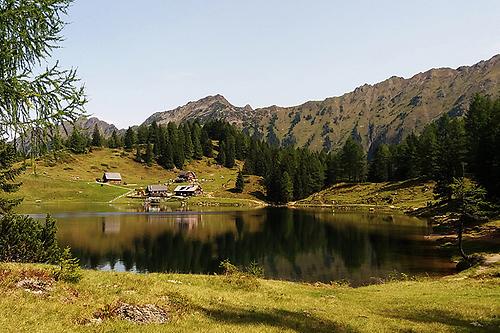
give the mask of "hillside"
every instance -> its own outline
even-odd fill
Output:
[[[417,180],[406,180],[408,181],[373,183],[361,183],[357,184],[341,183],[332,186],[303,199],[289,204],[296,207],[305,206],[314,206],[325,207],[329,206],[362,209],[370,209],[385,210],[389,209],[406,210],[413,210],[419,208],[426,207],[428,203],[435,200],[433,191],[435,186],[433,181],[426,182]]]
[[[203,121],[214,119],[224,119],[273,142],[309,147],[318,150],[324,148],[329,150],[339,147],[350,135],[354,135],[368,151],[380,142],[396,143],[413,131],[419,132],[429,123],[445,113],[455,116],[463,115],[467,110],[471,98],[476,92],[495,96],[499,94],[500,70],[500,54],[486,61],[482,61],[472,66],[463,66],[456,69],[446,68],[432,69],[407,79],[395,76],[374,85],[366,84],[342,96],[328,98],[322,101],[310,101],[298,106],[288,107],[272,106],[253,110],[250,106],[238,107],[231,104],[222,95],[210,96],[169,111],[155,113],[146,120],[145,125],[155,121],[161,124],[197,119]]]
[[[124,198],[119,197],[137,188],[143,188],[148,185],[166,183],[177,177],[178,171],[167,170],[155,164],[149,167],[134,160],[134,154],[123,150],[103,148],[95,149],[92,153],[80,155],[67,154],[57,162],[50,160],[42,159],[36,160],[36,175],[33,166],[28,167],[26,171],[19,179],[23,184],[16,195],[23,197],[25,203],[41,202],[106,203],[111,201],[117,203],[129,202]],[[213,159],[206,158],[200,161],[193,161],[186,165],[184,169],[196,172],[204,190],[203,196],[197,197],[195,201],[204,201],[209,202],[216,198],[221,202],[249,204],[255,204],[261,201],[255,196],[262,197],[262,188],[259,177],[253,176],[246,177],[245,192],[236,194],[232,191],[234,187],[239,165],[232,169],[218,166]],[[96,178],[101,178],[105,171],[121,173],[124,183],[118,186],[101,184],[96,182]],[[176,185],[171,185],[170,190]],[[133,201],[139,203],[142,201]]]

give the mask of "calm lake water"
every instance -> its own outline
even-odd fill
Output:
[[[58,237],[63,246],[70,246],[85,268],[106,270],[148,272],[210,273],[219,272],[219,264],[224,258],[241,267],[256,262],[264,267],[266,277],[276,279],[328,282],[334,280],[347,280],[356,285],[369,283],[397,272],[411,275],[434,274],[445,274],[451,271],[450,254],[436,248],[433,243],[423,237],[431,232],[425,221],[398,215],[385,215],[369,213],[334,213],[328,209],[309,209],[305,210],[277,208],[243,211],[178,211],[146,213],[133,206],[107,206],[77,208],[65,206],[53,207],[38,207],[40,211],[50,211],[58,222]]]

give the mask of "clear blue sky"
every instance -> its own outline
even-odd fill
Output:
[[[394,75],[406,77],[433,67],[455,67],[472,64],[500,53],[500,0],[400,1],[348,1],[204,0],[147,0],[76,0],[69,13],[63,48],[54,53],[65,67],[77,67],[90,99],[87,112],[121,127],[140,123],[153,112],[169,109],[212,94],[220,93],[235,105],[259,107],[275,104],[286,106],[343,94],[365,83],[375,83]]]

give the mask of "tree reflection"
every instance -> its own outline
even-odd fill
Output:
[[[403,221],[404,218],[370,214],[333,214],[327,211],[310,211],[272,208],[257,211],[220,214],[189,214],[162,217],[149,215],[130,218],[113,215],[85,221],[86,229],[76,235],[75,228],[82,228],[84,222],[75,218],[70,221],[60,221],[60,237],[62,242],[70,246],[86,268],[101,268],[105,266],[114,269],[121,263],[125,270],[135,270],[141,272],[213,273],[218,271],[220,262],[225,259],[243,267],[255,261],[264,266],[267,277],[284,279],[318,281],[323,280],[348,279],[356,283],[362,283],[373,276],[382,276],[394,270],[410,273],[425,272],[431,273],[440,271],[446,256],[430,246],[422,237],[426,231],[426,226],[413,221]],[[91,227],[96,222],[102,224],[97,232]]]

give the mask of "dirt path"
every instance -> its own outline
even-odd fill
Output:
[[[112,203],[121,198],[123,198],[123,197],[128,195],[134,191],[135,190],[126,189],[129,191],[125,193],[112,199],[113,200],[108,201],[108,203]]]

